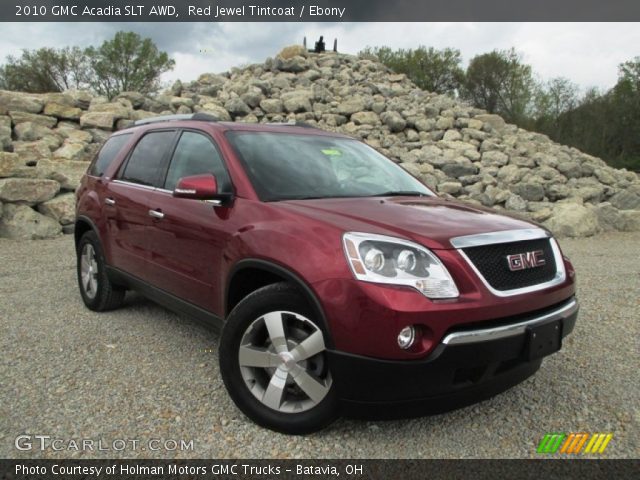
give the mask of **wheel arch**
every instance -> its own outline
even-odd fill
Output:
[[[94,222],[89,218],[85,216],[81,215],[76,218],[74,232],[74,240],[76,247],[84,234],[88,231],[93,230],[100,240],[100,233]]]
[[[293,285],[298,289],[310,306],[327,335],[326,342],[328,348],[333,348],[333,342],[329,325],[320,302],[310,286],[297,274],[278,264],[263,259],[244,259],[235,264],[229,273],[225,288],[224,301],[225,319],[233,308],[246,296],[259,288],[275,283],[285,281]],[[254,281],[240,290],[237,289],[242,280],[250,278]]]

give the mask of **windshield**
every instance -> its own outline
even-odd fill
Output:
[[[228,132],[227,137],[236,150],[259,197],[264,201],[272,201],[293,199],[344,197],[358,197],[392,195],[434,195],[429,189],[393,162],[361,142],[349,139],[313,135],[255,132]]]

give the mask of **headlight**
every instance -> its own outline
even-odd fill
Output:
[[[417,244],[397,238],[380,235],[350,232],[344,234],[343,239],[346,257],[352,271],[357,279],[368,282],[409,286],[415,288],[430,299],[455,298],[459,296],[458,290],[449,273],[440,260],[428,249]]]

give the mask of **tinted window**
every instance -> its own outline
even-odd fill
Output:
[[[236,150],[255,189],[261,199],[266,201],[307,198],[350,197],[360,197],[396,194],[434,195],[430,190],[400,167],[364,143],[355,140],[328,136],[297,134],[229,132],[227,137]]]
[[[163,131],[161,132],[152,132],[145,135],[138,143],[134,149],[130,157],[123,173],[120,179],[132,182],[147,185],[156,186],[161,173],[162,163],[164,158],[172,144],[175,133],[174,131]]]
[[[98,154],[96,159],[88,171],[89,175],[98,176],[102,176],[106,170],[125,144],[129,139],[131,134],[122,134],[116,136],[110,137],[105,143]]]
[[[209,138],[201,134],[190,132],[184,132],[181,137],[174,153],[168,172],[164,188],[168,190],[173,190],[180,178],[188,176],[209,173],[215,175],[221,191],[228,191],[230,184],[221,156]]]

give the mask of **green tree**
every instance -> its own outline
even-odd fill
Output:
[[[579,87],[568,79],[563,77],[558,77],[550,80],[541,85],[536,93],[535,104],[535,114],[536,118],[543,118],[556,119],[562,114],[573,109],[578,105],[579,99]]]
[[[635,59],[624,63],[619,66],[619,76],[617,84],[610,93],[611,101],[615,115],[610,119],[615,127],[615,142],[611,142],[616,163],[620,165],[639,170],[640,166],[640,57],[635,57]]]
[[[133,32],[121,32],[116,33],[114,39],[106,41],[98,48],[92,47],[87,48],[85,52],[93,73],[89,83],[92,89],[101,94],[111,98],[123,91],[136,91],[146,94],[156,92],[160,86],[160,76],[174,67],[175,61],[169,58],[168,54],[159,50],[150,38],[144,38]]]
[[[555,122],[556,126],[545,131],[551,138],[559,142],[574,146],[590,154],[601,157],[612,166],[629,168],[636,171],[640,170],[640,57],[619,65],[619,76],[616,85],[607,92],[600,92],[595,89],[588,90],[575,108],[560,113]]]
[[[568,79],[563,77],[556,77],[540,85],[535,93],[534,104],[534,116],[531,127],[538,131],[549,135],[553,132],[557,133],[559,127],[559,119],[561,115],[576,108],[579,103],[579,87]]]
[[[4,89],[24,91],[34,93],[62,91],[73,88],[81,88],[86,85],[88,77],[87,63],[83,53],[78,47],[60,49],[44,48],[36,50],[23,50],[20,57],[8,56],[5,64],[0,69],[1,82]]]
[[[503,51],[494,50],[494,51],[474,57],[470,62],[465,75],[462,92],[462,96],[477,107],[482,108],[491,113],[498,113],[508,121],[521,124],[527,120],[535,88],[535,84],[531,67],[523,62],[520,56],[514,49]]]
[[[460,66],[461,62],[461,55],[459,50],[448,48],[438,50],[432,47],[419,46],[415,49],[403,49],[393,50],[387,47],[368,47],[360,53],[365,56],[374,55],[385,65],[397,73],[403,73],[419,87],[428,91],[443,94],[455,95],[460,86],[460,82],[464,74]]]

